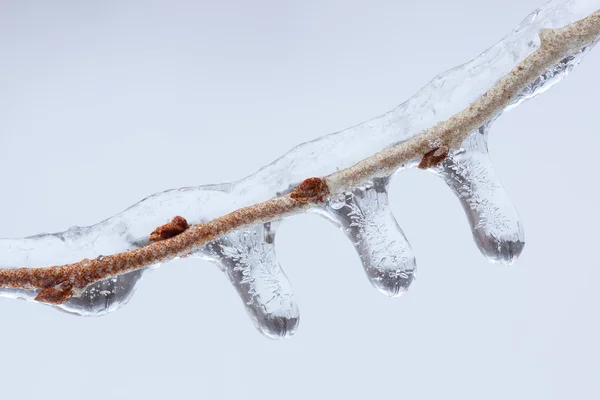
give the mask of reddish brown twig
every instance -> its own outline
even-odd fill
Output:
[[[290,194],[232,212],[207,223],[193,226],[183,229],[185,220],[178,216],[170,223],[160,227],[153,232],[156,241],[148,246],[128,252],[103,257],[93,260],[84,260],[70,265],[40,268],[0,269],[0,287],[34,290],[42,289],[35,300],[55,304],[65,303],[72,296],[77,296],[89,285],[105,279],[139,269],[177,257],[186,255],[216,239],[238,229],[278,219],[304,211],[313,205],[324,202],[329,191],[321,178],[311,178],[302,183],[299,188]],[[166,238],[169,234],[174,236]]]
[[[375,154],[351,167],[337,172],[324,178],[309,178],[290,194],[232,212],[207,223],[188,227],[186,220],[176,218],[170,223],[158,228],[151,236],[152,244],[140,249],[90,260],[84,260],[74,264],[44,268],[0,269],[0,287],[33,290],[41,290],[35,300],[56,304],[64,303],[72,296],[77,296],[89,285],[99,281],[191,253],[210,242],[238,229],[283,218],[306,210],[316,204],[321,204],[332,194],[337,194],[376,178],[389,176],[400,167],[414,160],[420,160],[420,168],[430,168],[442,162],[450,150],[458,148],[469,134],[494,118],[540,75],[564,58],[597,40],[600,35],[600,10],[584,19],[558,30],[544,30],[540,32],[541,46],[468,108],[410,140]]]

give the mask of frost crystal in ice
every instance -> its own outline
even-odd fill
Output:
[[[242,207],[270,199],[295,187],[306,178],[324,176],[351,165],[383,149],[406,141],[467,107],[540,46],[538,32],[543,28],[558,28],[583,18],[600,8],[600,0],[552,0],[534,13],[502,40],[470,62],[440,74],[410,99],[387,113],[359,125],[298,146],[277,160],[254,174],[234,183],[173,190],[151,196],[117,215],[91,227],[75,227],[63,233],[40,235],[22,239],[0,239],[0,268],[45,267],[61,265],[128,251],[147,245],[152,231],[180,214],[191,224],[202,223]],[[208,245],[189,256],[215,261],[225,273],[240,296],[249,314],[261,332],[270,337],[287,337],[293,333],[299,321],[299,315],[288,280],[275,258],[274,234],[278,221],[235,232]],[[389,177],[336,196],[314,210],[337,224],[356,247],[368,277],[375,287],[390,297],[404,292],[414,279],[416,268],[411,249],[389,208],[386,190]],[[452,152],[444,163],[433,171],[442,177],[459,198],[467,214],[475,240],[482,253],[493,261],[512,263],[524,246],[523,232],[517,214],[492,169],[486,146],[486,126],[466,140],[458,151]],[[113,311],[128,301],[143,271],[137,271],[96,283],[58,309],[81,315],[98,315]],[[569,72],[589,50],[590,46],[578,53],[567,57],[537,79],[508,109],[546,90]],[[0,297],[34,299],[37,291],[0,289]]]
[[[208,245],[199,252],[204,255],[210,260],[217,262],[232,284],[244,302],[248,313],[259,330],[267,336],[275,338],[287,336],[293,334],[299,321],[299,314],[298,309],[294,301],[291,286],[276,258],[274,249],[275,227],[278,223],[269,223],[262,225],[257,225],[247,229],[235,232]]]
[[[387,179],[376,179],[373,183],[354,190],[325,204],[318,211],[338,225],[349,238],[356,248],[368,277],[372,284],[383,293],[389,296],[396,296],[406,291],[414,279],[416,271],[415,259],[410,246],[389,208],[386,189]]]
[[[519,256],[524,246],[524,234],[516,211],[492,168],[490,159],[488,154],[486,140],[487,128],[482,128],[467,139],[460,150],[451,153],[441,166],[433,170],[443,178],[459,199],[467,215],[475,241],[481,252],[492,261],[510,264]]]

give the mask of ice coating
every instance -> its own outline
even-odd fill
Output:
[[[401,229],[397,223],[388,205],[387,187],[388,179],[377,179],[363,187],[357,188],[340,196],[335,197],[318,210],[326,217],[339,226],[355,246],[369,280],[379,291],[391,297],[400,295],[406,291],[415,278],[416,270],[416,262],[411,248]]]
[[[0,268],[25,267],[29,268],[68,264],[85,259],[91,259],[135,249],[149,244],[149,234],[157,227],[169,222],[174,215],[185,215],[189,223],[196,224],[217,217],[222,210],[218,206],[226,198],[229,185],[214,185],[194,188],[185,188],[167,191],[150,196],[117,215],[90,227],[73,227],[63,233],[43,234],[21,239],[0,239]],[[82,316],[101,315],[114,310],[126,303],[132,295],[136,283],[143,271],[134,272],[100,282],[87,288],[80,297],[73,297],[65,304],[55,307]],[[7,289],[0,289],[0,296],[32,300],[38,292]]]
[[[441,166],[432,170],[442,177],[459,199],[466,213],[476,243],[481,252],[491,261],[508,264],[512,264],[522,251],[525,243],[523,229],[517,212],[493,170],[487,147],[487,127],[483,127],[464,142],[462,148],[451,153]]]
[[[282,338],[293,334],[299,322],[299,309],[294,301],[291,285],[276,258],[274,249],[275,229],[278,222],[273,222],[238,231],[209,244],[198,253],[217,263],[235,288],[243,301],[248,313],[258,329],[269,338]]]
[[[405,141],[465,108],[540,46],[538,35],[540,28],[558,28],[583,18],[600,7],[600,0],[573,0],[569,1],[551,1],[528,17],[509,35],[473,60],[439,75],[410,99],[387,113],[359,125],[298,146],[279,159],[252,175],[231,184],[211,185],[173,190],[151,196],[119,214],[91,227],[75,227],[63,233],[39,235],[26,239],[0,239],[0,268],[41,267],[60,265],[127,251],[147,245],[150,232],[179,214],[193,224],[204,222],[239,208],[269,199],[294,187],[307,177],[324,176],[351,165],[385,148]],[[270,337],[286,337],[293,333],[298,321],[298,313],[288,281],[274,257],[272,238],[275,225],[255,227],[247,230],[248,237],[234,233],[191,255],[216,261],[227,274],[260,330]],[[407,242],[387,206],[386,181],[362,188],[357,188],[342,199],[335,199],[324,209],[317,210],[343,227],[355,244],[371,282],[383,292],[389,294],[402,293],[414,277],[414,260]],[[511,229],[500,229],[502,224],[491,224],[485,209],[474,207],[477,196],[488,195],[490,189],[477,180],[496,179],[486,153],[468,140],[460,151],[452,154],[439,172],[459,195],[472,224],[476,240],[483,253],[493,260],[511,262],[520,250],[515,246],[503,251],[504,242],[522,243],[522,232],[514,209],[503,192],[494,186],[492,200],[504,216],[510,215]],[[91,285],[84,293],[58,308],[81,315],[99,315],[115,310],[128,301],[142,272],[138,271]],[[562,61],[532,84],[510,108],[544,91],[559,80],[581,60],[589,48]],[[36,291],[0,289],[0,296],[33,299]],[[259,271],[266,265],[272,272],[266,280]],[[463,179],[470,193],[455,184],[452,180]],[[379,231],[368,227],[372,225],[385,227]],[[465,173],[468,168],[480,173]]]
[[[142,269],[117,276],[113,278],[104,280],[91,285],[80,295],[72,297],[67,303],[53,306],[70,314],[85,316],[96,316],[105,314],[115,310],[127,303],[135,291],[135,285],[143,273]],[[40,291],[36,290],[8,289],[0,289],[0,295],[7,298],[20,299],[33,301]]]

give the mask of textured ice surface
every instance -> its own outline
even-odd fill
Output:
[[[241,207],[263,201],[290,190],[307,177],[323,176],[352,165],[376,152],[409,139],[467,107],[539,46],[538,32],[542,28],[557,28],[576,21],[600,8],[600,0],[574,0],[568,1],[552,1],[530,15],[509,35],[473,60],[437,76],[410,99],[387,113],[359,125],[298,146],[274,162],[252,175],[231,184],[211,185],[173,190],[151,196],[119,214],[91,227],[74,227],[62,233],[38,235],[26,239],[0,239],[0,268],[49,267],[131,250],[148,244],[149,233],[179,214],[193,224],[204,222]],[[274,232],[277,222],[237,232],[208,245],[190,256],[212,260],[218,264],[232,283],[260,331],[271,337],[285,337],[293,333],[298,323],[298,312],[289,283],[276,260],[274,250]],[[404,292],[415,277],[415,262],[409,245],[389,209],[386,188],[388,178],[355,189],[314,210],[340,226],[356,248],[370,281],[381,291],[392,296]],[[485,256],[494,261],[511,263],[523,248],[522,228],[514,208],[508,199],[492,169],[485,144],[486,127],[477,132],[436,171],[458,196],[468,216],[477,245]],[[57,308],[80,315],[99,315],[116,309],[128,301],[142,272],[138,271],[101,282],[89,288],[80,296]],[[548,71],[526,90],[510,108],[548,89],[576,65],[589,49],[570,56]],[[37,293],[20,290],[0,289],[0,296],[33,299]]]
[[[388,205],[387,186],[387,180],[377,179],[364,186],[335,197],[319,209],[322,213],[340,227],[354,245],[363,264],[366,274],[373,285],[383,293],[389,296],[396,296],[405,292],[415,278],[416,268],[415,259],[410,246],[401,229],[398,225]]]
[[[458,151],[453,151],[440,167],[432,170],[439,174],[458,197],[467,215],[473,234],[476,243],[481,252],[492,261],[510,264],[519,256],[524,246],[524,236],[522,226],[516,211],[493,170],[487,149],[487,128],[483,127],[469,137]]]
[[[259,330],[268,337],[278,338],[293,334],[299,322],[299,315],[298,308],[293,299],[293,294],[290,283],[277,261],[274,249],[275,229],[279,222],[272,222],[235,232],[208,245],[199,252],[208,259],[217,262],[241,297],[251,318]]]

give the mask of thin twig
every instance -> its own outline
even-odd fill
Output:
[[[566,57],[593,43],[600,37],[600,9],[584,19],[560,29],[540,31],[541,46],[469,107],[408,141],[380,152],[350,167],[323,178],[307,178],[294,192],[248,207],[242,208],[206,223],[188,227],[186,222],[177,219],[153,232],[154,243],[140,249],[90,260],[86,259],[73,264],[44,268],[0,269],[0,287],[31,290],[41,290],[35,300],[53,304],[65,303],[70,297],[80,295],[88,286],[96,282],[186,255],[233,231],[279,219],[305,211],[315,205],[325,203],[331,194],[338,194],[378,177],[387,177],[409,162],[420,160],[420,168],[430,168],[442,162],[450,150],[458,148],[470,133],[494,119],[543,73]]]

